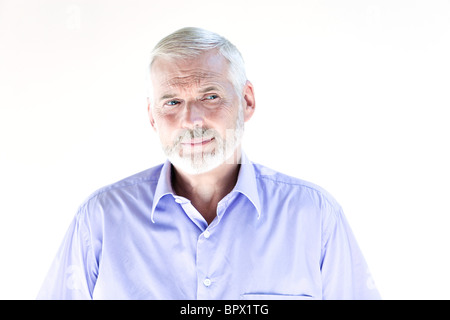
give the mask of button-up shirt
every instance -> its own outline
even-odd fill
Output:
[[[306,299],[375,299],[379,298],[366,264],[340,206],[325,190],[311,183],[279,173],[250,161],[243,152],[236,186],[218,204],[216,217],[209,225],[188,199],[174,194],[171,182],[171,163],[167,162],[100,189],[89,197],[80,207],[68,231],[38,296],[41,299]]]

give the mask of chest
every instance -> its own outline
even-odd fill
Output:
[[[138,299],[238,299],[256,294],[304,296],[321,296],[320,263],[320,223],[309,220],[307,225],[300,212],[290,218],[267,214],[259,219],[245,204],[231,208],[222,217],[207,225],[196,224],[183,210],[172,213],[177,217],[168,214],[157,223],[149,225],[141,225],[139,230],[134,227],[127,230],[126,226],[109,226],[110,230],[105,230],[105,236],[102,255],[94,297],[101,298]]]

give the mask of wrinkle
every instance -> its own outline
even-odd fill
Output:
[[[189,87],[200,86],[201,82],[208,79],[215,78],[213,77],[217,76],[209,72],[208,73],[202,72],[194,72],[189,75],[185,76],[177,76],[173,77],[166,81],[166,84],[171,87]]]

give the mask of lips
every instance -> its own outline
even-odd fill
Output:
[[[193,147],[206,145],[207,144],[214,140],[213,136],[212,138],[206,138],[208,139],[202,138],[196,138],[181,142],[182,145],[187,146],[191,146]]]

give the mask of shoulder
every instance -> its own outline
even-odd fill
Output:
[[[155,190],[161,171],[163,165],[161,164],[151,168],[140,172],[98,189],[89,195],[82,204],[81,207],[91,204],[97,201],[108,201],[119,198],[128,197],[135,197],[138,193],[143,192],[150,196],[152,196]]]
[[[340,205],[332,195],[326,190],[320,186],[314,183],[276,171],[260,164],[253,163],[255,171],[255,175],[260,188],[264,189],[272,193],[281,193],[280,196],[288,197],[289,196],[295,197],[299,201],[309,200],[316,205],[329,207],[335,211],[340,211]]]

